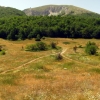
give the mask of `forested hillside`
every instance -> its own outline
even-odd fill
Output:
[[[1,17],[5,17],[18,16],[22,16],[26,14],[24,12],[14,8],[8,7],[4,7],[0,6],[0,19]]]
[[[42,16],[26,17],[28,16],[19,17],[1,18],[0,19],[0,38],[8,39],[11,40],[26,39],[26,38],[30,39],[36,37],[39,33],[42,38],[42,36],[49,37],[53,37],[76,38],[100,38],[100,17],[94,17],[90,16],[90,17],[85,15],[79,16],[78,15],[76,16],[70,15],[72,16],[62,16],[64,17],[58,16]]]

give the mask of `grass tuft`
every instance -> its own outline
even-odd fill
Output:
[[[8,74],[4,75],[0,75],[0,84],[2,85],[6,84],[4,85],[16,85],[16,82],[15,82],[17,78],[17,76],[11,74]]]
[[[98,68],[93,68],[88,71],[93,72],[100,74],[100,69]]]
[[[63,42],[63,44],[67,44],[66,45],[71,43],[69,42]]]

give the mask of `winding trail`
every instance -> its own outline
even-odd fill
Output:
[[[19,69],[20,69],[31,63],[41,59],[45,57],[47,57],[51,55],[55,55],[59,53],[57,52],[58,53],[54,53],[42,56],[38,58],[32,60],[19,66],[18,67],[7,70],[0,73],[0,75],[3,74],[7,73],[11,71],[13,71],[13,73],[19,71]],[[63,49],[60,53],[63,57],[69,60],[74,61],[77,63],[86,65],[90,66],[94,66],[89,64],[88,64],[75,60],[68,57],[63,54],[67,51],[67,47],[65,50],[63,47]]]
[[[79,64],[84,64],[82,65],[90,66],[94,67],[94,65],[93,65],[79,61],[75,60],[64,55],[63,54],[68,50],[66,49],[62,51],[61,54],[63,57],[67,59],[75,62]]]
[[[45,57],[47,57],[51,55],[55,55],[59,53],[53,53],[51,54],[45,55],[38,58],[32,60],[19,66],[15,68],[10,69],[2,72],[0,74],[4,74],[9,72],[11,71],[15,72],[14,71],[18,70],[23,67],[33,62],[41,59]],[[62,50],[61,54],[62,54],[67,51],[63,50]]]

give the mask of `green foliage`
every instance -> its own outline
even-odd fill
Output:
[[[0,83],[1,84],[12,85],[16,85],[16,81],[15,83],[17,77],[14,75],[9,74],[5,75],[0,75],[0,80],[1,78]]]
[[[100,69],[98,68],[93,68],[88,71],[94,72],[100,74]]]
[[[41,41],[41,38],[39,34],[37,34],[35,41]]]
[[[0,55],[5,55],[6,54],[4,50],[2,50],[1,52],[0,50]]]
[[[0,45],[0,55],[5,55],[6,54],[4,49],[2,45]]]
[[[37,42],[36,44],[37,50],[41,50],[40,51],[48,49],[47,48],[47,47],[46,43],[42,42]]]
[[[31,45],[27,45],[25,49],[27,51],[34,51],[36,49],[34,47],[36,46],[33,44],[29,44]]]
[[[46,43],[42,42],[38,42],[35,44],[31,44],[26,46],[26,51],[43,51],[47,49],[47,47]]]
[[[90,55],[95,55],[97,52],[98,47],[97,46],[94,42],[89,42],[91,41],[87,42],[85,49],[85,52]]]
[[[0,5],[0,17],[6,17],[19,16],[25,16],[25,13],[22,11],[14,8],[8,7],[1,7]]]
[[[40,37],[56,37],[79,38],[100,38],[100,17],[87,16],[71,15],[69,16],[62,16],[64,17],[58,16],[30,16],[32,17],[27,16],[23,16],[17,17],[19,16],[13,17],[8,17],[0,18],[0,38],[2,38],[12,40],[20,40],[27,39],[36,38],[37,42],[38,41],[42,38]],[[68,44],[68,42],[64,43],[67,44]]]
[[[72,69],[75,64],[74,62],[66,62],[68,63],[64,63],[62,66],[63,69]]]

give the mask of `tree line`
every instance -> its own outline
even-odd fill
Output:
[[[80,16],[76,15],[71,15],[67,16],[20,16],[5,18],[0,18],[0,38],[2,38],[10,40],[21,40],[35,38],[38,36],[36,35],[40,35],[40,37],[54,37],[71,38],[84,38],[86,39],[91,38],[95,38],[99,39],[100,37],[100,17],[85,16],[81,15]]]

